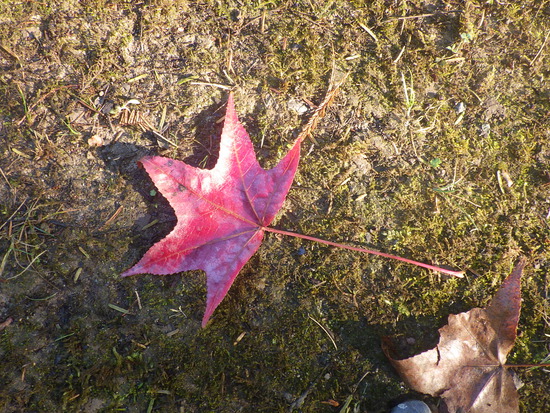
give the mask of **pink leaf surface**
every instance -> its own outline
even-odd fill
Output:
[[[197,168],[180,161],[157,156],[143,158],[140,162],[156,185],[175,211],[178,222],[170,234],[150,248],[136,265],[124,272],[121,276],[127,276],[144,273],[163,275],[198,269],[205,271],[207,278],[207,304],[202,323],[204,327],[214,311],[226,295],[239,271],[257,250],[262,242],[265,229],[272,221],[284,202],[296,172],[300,155],[300,139],[296,141],[285,157],[272,170],[264,170],[258,163],[249,135],[239,121],[234,108],[233,95],[229,94],[224,125],[221,137],[219,157],[214,169],[209,170]]]

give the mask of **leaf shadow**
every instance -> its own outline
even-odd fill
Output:
[[[358,377],[364,374],[368,375],[368,379],[359,383],[355,392],[360,399],[362,407],[370,411],[389,411],[400,403],[411,399],[422,400],[431,405],[436,405],[436,399],[411,390],[404,394],[402,386],[390,385],[388,378],[392,378],[399,382],[399,377],[382,351],[381,344],[383,337],[394,334],[400,329],[393,324],[373,324],[364,319],[358,320],[347,320],[340,323],[339,337],[343,346],[358,351],[369,366],[362,371],[358,371]],[[372,394],[384,394],[385,406],[371,404]],[[415,318],[411,317],[409,323]]]
[[[192,166],[199,167],[205,169],[212,169],[215,165],[217,161],[219,153],[221,135],[224,123],[223,118],[225,111],[228,94],[224,94],[220,101],[217,101],[207,106],[200,112],[194,115],[192,120],[182,125],[184,135],[190,135],[194,133],[193,142],[190,148],[184,148],[187,152],[179,151],[177,158]],[[265,109],[264,104],[259,101],[254,107],[252,112],[246,115],[237,115],[254,143],[254,137],[258,136],[260,132],[260,127],[257,121]],[[264,151],[255,144],[254,145],[256,156],[260,159],[265,155]]]
[[[184,134],[189,135],[194,131],[194,135],[192,143],[178,152],[177,158],[192,166],[204,169],[212,169],[216,164],[218,157],[220,145],[220,139],[223,127],[223,117],[226,98],[218,102],[214,102],[195,115],[191,121],[182,125]]]
[[[399,375],[385,355],[382,349],[382,341],[388,342],[389,338],[395,352],[402,358],[406,358],[434,348],[440,340],[439,329],[447,323],[448,313],[459,313],[468,307],[465,303],[454,303],[453,309],[447,309],[437,316],[413,316],[403,317],[397,323],[374,324],[365,319],[355,320],[347,320],[340,323],[339,336],[345,346],[356,350],[361,354],[363,359],[368,361],[370,370],[375,369],[378,374],[374,374],[369,377],[369,393],[379,391],[385,392],[387,402],[386,409],[390,410],[398,404],[411,399],[422,400],[428,404],[433,406],[441,404],[439,399],[408,389],[408,393],[404,393],[402,388],[388,388],[387,377],[400,381]],[[361,400],[368,405],[368,395]]]
[[[148,147],[128,143],[116,142],[100,147],[97,152],[98,156],[104,163],[106,168],[114,174],[123,177],[141,197],[146,208],[146,213],[140,216],[133,212],[129,220],[132,224],[128,228],[128,233],[132,238],[126,251],[120,259],[120,270],[132,266],[153,245],[165,237],[173,230],[177,221],[175,213],[169,203],[156,187],[143,168],[140,167],[138,161],[145,156],[158,155],[156,143],[160,145],[164,143],[151,132],[144,132],[143,136],[150,140],[154,146]],[[174,157],[196,167],[210,169],[214,167],[218,157],[220,137],[224,123],[220,121],[226,102],[213,103],[207,107],[194,117],[193,121],[177,126],[182,128],[181,133],[184,135],[192,130],[197,131],[193,143],[183,144],[178,148]],[[181,275],[159,277],[173,285],[180,279]]]
[[[131,211],[129,221],[132,222],[127,234],[133,238],[127,250],[121,258],[120,263],[126,263],[127,267],[156,242],[165,237],[174,227],[176,223],[175,213],[167,201],[156,188],[145,171],[139,166],[138,161],[144,156],[153,154],[148,148],[128,143],[115,142],[98,149],[98,156],[105,164],[106,168],[115,174],[123,177],[142,198],[147,209],[146,215],[136,216],[135,212]]]

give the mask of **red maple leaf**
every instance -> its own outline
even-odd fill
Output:
[[[270,224],[281,207],[289,190],[299,163],[301,138],[298,138],[286,156],[272,170],[264,170],[258,163],[249,135],[239,121],[234,108],[233,97],[230,93],[220,144],[219,158],[214,168],[210,170],[200,169],[172,159],[156,156],[142,158],[140,162],[175,211],[177,218],[177,224],[170,234],[150,248],[136,265],[124,272],[122,276],[144,273],[163,275],[198,269],[205,271],[207,276],[207,304],[202,323],[204,327],[215,309],[223,299],[240,270],[260,246],[266,227]]]
[[[137,264],[121,275],[128,276],[143,273],[162,275],[197,269],[205,271],[207,276],[207,306],[201,325],[205,326],[213,312],[223,299],[240,270],[260,246],[265,231],[287,235],[361,252],[387,257],[459,277],[463,276],[463,272],[448,270],[378,251],[345,245],[283,230],[268,227],[281,207],[289,190],[299,163],[301,141],[312,131],[321,115],[336,93],[337,88],[333,88],[328,93],[285,157],[272,169],[266,171],[260,167],[248,134],[237,118],[231,93],[228,100],[224,126],[221,137],[219,157],[215,167],[211,170],[200,169],[172,159],[155,156],[143,158],[140,162],[176,212],[177,224],[170,234],[149,249]]]

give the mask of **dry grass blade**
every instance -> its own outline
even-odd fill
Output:
[[[308,319],[309,318],[317,324],[326,334],[329,338],[333,345],[336,350],[338,350],[337,344],[336,343],[331,333],[319,322],[310,315],[308,315]]]
[[[38,106],[43,100],[47,98],[51,95],[56,93],[56,92],[64,90],[78,87],[78,85],[72,84],[73,85],[69,85],[57,87],[40,96],[34,103],[26,108],[26,112],[24,116],[17,122],[17,125],[21,125],[25,119],[27,119],[30,112]],[[24,103],[26,107],[26,102],[24,102]],[[24,98],[22,94],[20,95]]]
[[[0,264],[0,277],[1,277],[3,273],[9,256],[14,246],[14,242],[12,238],[10,245],[10,246],[6,252],[5,253]]]
[[[233,86],[226,85],[222,84],[209,82],[197,81],[193,81],[189,84],[196,85],[211,86],[219,88],[226,90],[232,90],[233,88]]]
[[[47,251],[45,250],[44,250],[33,258],[31,262],[21,271],[17,274],[11,277],[6,278],[5,281],[7,281],[12,280],[17,278],[27,271],[34,263],[36,261]]]
[[[26,198],[17,208],[4,223],[0,226],[0,230],[9,222],[12,220],[12,219],[23,206],[26,202],[28,198]]]

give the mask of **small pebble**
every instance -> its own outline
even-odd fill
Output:
[[[460,102],[454,106],[456,107],[454,108],[457,114],[459,114],[465,112],[466,108],[465,104],[462,102]]]
[[[89,138],[87,142],[90,147],[99,147],[104,145],[104,141],[102,137],[100,135],[96,134]]]
[[[303,103],[297,99],[291,98],[287,103],[287,107],[291,110],[297,112],[300,116],[308,111],[308,107]]]
[[[390,413],[431,413],[431,411],[427,404],[421,401],[417,400],[409,400],[399,404],[392,409]]]

